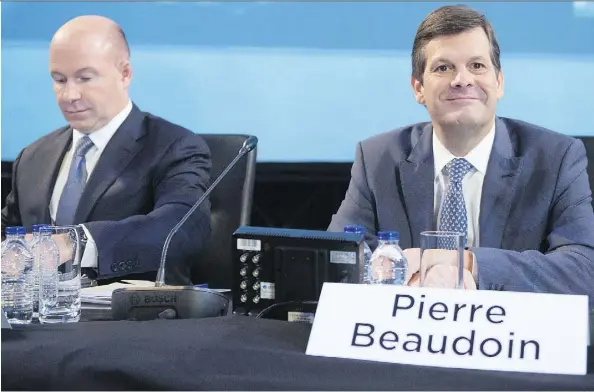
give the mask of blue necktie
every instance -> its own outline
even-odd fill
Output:
[[[466,246],[467,234],[468,227],[467,220],[467,214],[462,185],[462,181],[464,177],[473,167],[465,158],[455,158],[445,166],[449,176],[449,186],[444,200],[441,207],[440,224],[439,231],[450,231],[462,233],[464,236],[462,246]],[[449,245],[447,249],[455,249],[456,247]]]
[[[85,156],[89,149],[93,146],[93,141],[87,136],[85,136],[78,141],[73,155],[68,177],[59,201],[56,219],[56,225],[70,225],[74,224],[74,217],[79,201],[84,189],[87,179],[86,161]]]

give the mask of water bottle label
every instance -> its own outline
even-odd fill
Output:
[[[261,242],[260,240],[252,239],[244,239],[238,238],[237,241],[237,249],[240,250],[260,251],[261,249]]]
[[[339,251],[331,251],[330,254],[330,262],[332,263],[343,264],[356,264],[357,257],[357,253],[355,252]]]

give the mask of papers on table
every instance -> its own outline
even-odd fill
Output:
[[[81,289],[81,302],[84,308],[99,308],[110,307],[111,303],[112,294],[114,290],[119,288],[142,287],[152,287],[156,284],[150,281],[132,280],[122,280],[121,282],[117,282],[106,285],[95,286]]]

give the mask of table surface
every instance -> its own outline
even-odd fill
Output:
[[[471,390],[594,390],[594,373],[583,376],[549,375],[438,368],[308,356],[305,352],[311,325],[241,316],[191,320],[109,321],[54,325],[33,325],[2,331],[2,357],[1,378],[3,390],[27,389],[60,390],[122,390],[126,389],[159,390]],[[589,351],[591,361],[594,355],[594,350]]]

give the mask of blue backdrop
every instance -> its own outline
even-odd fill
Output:
[[[327,161],[352,161],[357,140],[410,123],[429,119],[425,110],[415,102],[409,84],[411,46],[417,26],[426,14],[443,3],[362,2],[342,3],[301,2],[202,2],[102,3],[2,2],[2,160],[13,160],[22,148],[37,138],[64,123],[53,96],[47,62],[49,41],[57,28],[68,19],[81,14],[100,14],[113,18],[123,26],[130,41],[134,71],[132,98],[140,107],[198,132],[213,133],[250,133],[260,137],[259,160],[280,162]],[[583,2],[566,3],[468,3],[487,15],[494,25],[502,50],[502,63],[506,78],[506,93],[499,107],[499,115],[519,118],[571,135],[594,135],[594,7]]]

